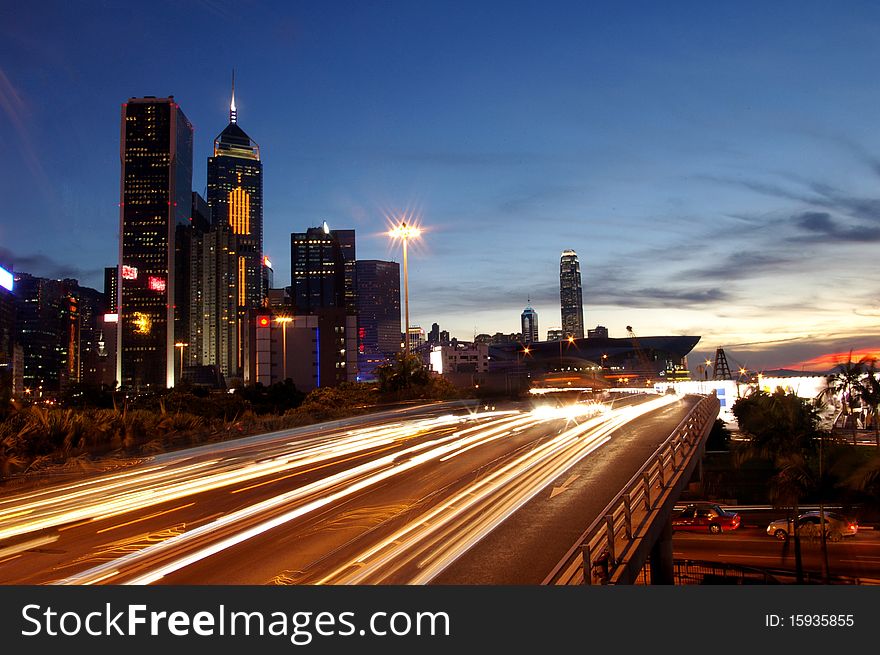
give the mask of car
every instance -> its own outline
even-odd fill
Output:
[[[672,516],[672,527],[674,531],[684,531],[707,532],[714,534],[718,534],[722,532],[735,530],[741,525],[741,518],[737,513],[724,510],[716,503],[689,503],[680,511]]]
[[[826,537],[831,541],[838,541],[842,538],[856,535],[858,531],[858,522],[835,512],[825,511]],[[798,528],[800,536],[821,536],[821,517],[819,511],[809,511],[799,514],[798,519]],[[767,534],[783,541],[789,538],[793,531],[793,521],[787,517],[770,522],[767,528]]]

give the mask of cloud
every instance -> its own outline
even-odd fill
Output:
[[[790,240],[795,241],[819,242],[826,243],[830,241],[841,242],[854,242],[859,243],[880,241],[880,227],[874,227],[862,225],[846,226],[826,212],[803,212],[792,217],[792,221],[795,225],[811,234],[807,236],[797,236]]]
[[[0,247],[0,261],[11,264],[15,272],[24,272],[32,275],[54,279],[74,278],[80,281],[89,280],[99,280],[103,278],[103,268],[87,269],[60,263],[48,256],[41,253],[27,254],[18,254]]]
[[[683,275],[690,279],[715,280],[727,281],[744,279],[762,275],[767,272],[776,272],[780,267],[796,261],[793,257],[771,253],[751,252],[739,252],[729,255],[725,258],[706,267],[688,270]]]

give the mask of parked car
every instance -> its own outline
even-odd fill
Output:
[[[858,531],[858,521],[850,519],[838,513],[825,511],[825,525],[827,538],[832,541],[838,541],[844,537],[854,536]],[[819,511],[809,511],[798,515],[798,528],[800,536],[821,536],[821,517]],[[786,518],[771,521],[767,528],[767,534],[784,541],[793,533],[793,520]]]
[[[708,532],[712,534],[735,530],[740,526],[741,518],[737,513],[724,510],[718,505],[713,503],[689,503],[679,512],[672,516],[672,527],[674,531],[685,531]]]

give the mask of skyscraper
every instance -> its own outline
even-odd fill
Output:
[[[398,263],[374,260],[358,260],[356,264],[356,277],[357,281],[358,369],[362,377],[371,377],[375,368],[393,356],[400,348],[401,319],[400,308],[400,268]]]
[[[104,293],[107,305],[107,311],[110,313],[117,313],[118,298],[119,265],[104,268]]]
[[[539,336],[538,317],[537,313],[529,304],[521,314],[521,328],[523,343],[529,343],[536,342],[540,340]]]
[[[122,106],[121,151],[120,253],[120,295],[118,333],[117,379],[125,386],[139,388],[148,386],[169,387],[175,383],[175,337],[175,320],[178,310],[175,300],[175,258],[177,226],[189,224],[191,200],[193,128],[172,96],[162,98],[132,98]]]
[[[237,238],[238,305],[242,308],[262,306],[266,291],[263,286],[263,178],[259,147],[237,124],[233,77],[232,96],[229,115],[229,124],[214,141],[214,155],[208,159],[207,182],[207,200],[213,223],[228,226]]]
[[[576,252],[572,250],[565,250],[562,254],[560,264],[560,294],[562,329],[565,337],[571,336],[578,338],[584,338],[584,324],[582,300],[581,274]]]
[[[309,313],[322,308],[344,308],[348,314],[356,313],[355,291],[345,283],[354,284],[355,230],[331,230],[324,221],[322,226],[310,228],[304,233],[291,233],[292,300],[298,313]]]

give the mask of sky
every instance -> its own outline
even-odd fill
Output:
[[[822,369],[850,354],[880,353],[880,66],[880,7],[876,3],[760,2],[316,2],[88,0],[0,4],[0,256],[11,257],[15,270],[51,277],[75,277],[88,286],[103,288],[103,267],[117,264],[120,109],[129,96],[173,95],[195,127],[193,189],[204,193],[206,164],[214,137],[227,125],[231,70],[235,68],[238,123],[260,146],[264,169],[264,248],[275,266],[275,287],[290,284],[290,233],[322,224],[357,230],[357,257],[401,260],[400,249],[384,235],[390,219],[404,214],[417,216],[426,232],[409,252],[410,322],[428,329],[433,321],[463,340],[481,333],[520,332],[520,314],[529,301],[538,313],[540,332],[560,325],[559,258],[563,249],[577,250],[582,273],[585,326],[605,325],[613,337],[681,334],[702,336],[691,357],[699,362],[723,346],[732,367]]]

